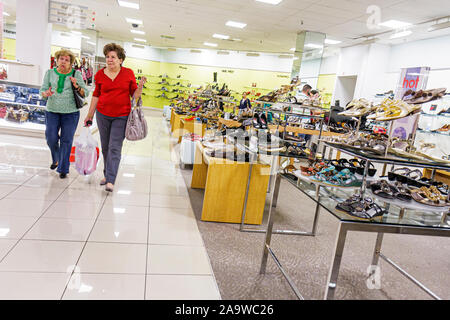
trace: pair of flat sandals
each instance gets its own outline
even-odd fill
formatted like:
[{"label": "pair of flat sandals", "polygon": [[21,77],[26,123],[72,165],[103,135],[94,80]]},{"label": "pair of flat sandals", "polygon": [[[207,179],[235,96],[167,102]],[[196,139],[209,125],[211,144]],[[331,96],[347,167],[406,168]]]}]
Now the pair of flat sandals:
[{"label": "pair of flat sandals", "polygon": [[449,191],[449,187],[446,184],[423,177],[422,173],[419,169],[411,170],[408,168],[398,168],[388,173],[388,181],[397,181],[403,184],[413,187],[419,188],[424,187],[428,187],[433,186],[437,188],[441,194],[447,195]]},{"label": "pair of flat sandals", "polygon": [[403,201],[408,201],[412,200],[411,192],[409,189],[399,182],[395,182],[394,184],[391,184],[385,180],[381,180],[370,184],[370,187],[373,193],[376,195],[386,199],[397,199]]},{"label": "pair of flat sandals", "polygon": [[[340,160],[334,159],[329,161],[329,164],[332,165],[339,171],[346,169],[350,170],[350,172],[354,174],[356,173],[360,175],[363,175],[365,170],[366,162],[355,158],[356,159],[349,159],[351,160],[343,159],[338,159]],[[368,176],[373,177],[376,173],[377,171],[372,163],[369,163]]]},{"label": "pair of flat sandals", "polygon": [[358,179],[357,179],[353,173],[351,173],[349,169],[345,169],[338,172],[333,165],[324,169],[319,172],[314,176],[313,181],[336,187],[360,187],[362,182]]},{"label": "pair of flat sandals", "polygon": [[381,220],[382,216],[388,212],[383,209],[370,198],[369,197],[363,198],[359,195],[353,195],[352,197],[336,205],[336,210],[343,212],[354,218],[361,220]]},{"label": "pair of flat sandals", "polygon": [[448,198],[439,192],[439,191],[435,186],[427,187],[424,186],[419,188],[413,189],[411,191],[412,196],[414,200],[422,204],[438,207],[443,207],[450,206],[450,202]]}]

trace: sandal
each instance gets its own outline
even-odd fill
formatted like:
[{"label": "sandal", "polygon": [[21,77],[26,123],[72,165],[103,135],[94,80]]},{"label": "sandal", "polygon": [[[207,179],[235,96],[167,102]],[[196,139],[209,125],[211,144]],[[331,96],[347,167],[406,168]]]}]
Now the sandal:
[{"label": "sandal", "polygon": [[[398,181],[398,182],[406,184],[408,177],[407,179],[407,174],[411,171],[409,168],[403,167],[405,168],[398,168],[390,172],[388,172],[388,180],[391,181]],[[403,172],[403,174],[400,174],[400,172]]]},{"label": "sandal", "polygon": [[388,182],[384,180],[380,180],[380,181],[370,184],[370,187],[373,193],[374,194],[380,197],[387,199],[393,199],[395,190]]},{"label": "sandal", "polygon": [[449,206],[450,202],[444,197],[434,185],[428,188],[424,186],[411,190],[412,198],[416,201],[423,204],[428,205],[439,207]]}]

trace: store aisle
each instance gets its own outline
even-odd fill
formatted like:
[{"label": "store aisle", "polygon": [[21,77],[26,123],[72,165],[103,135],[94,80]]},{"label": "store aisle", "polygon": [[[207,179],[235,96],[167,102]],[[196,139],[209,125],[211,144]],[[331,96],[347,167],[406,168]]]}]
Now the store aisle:
[{"label": "store aisle", "polygon": [[0,300],[7,299],[221,299],[220,295],[189,199],[185,183],[178,168],[172,140],[160,112],[146,110],[150,136],[142,142],[126,142],[114,194],[108,194],[98,184],[103,164],[99,162],[99,167],[91,182],[85,177],[78,175],[72,166],[69,178],[61,181],[55,172],[49,170],[50,154],[43,139],[4,135],[0,136]]}]

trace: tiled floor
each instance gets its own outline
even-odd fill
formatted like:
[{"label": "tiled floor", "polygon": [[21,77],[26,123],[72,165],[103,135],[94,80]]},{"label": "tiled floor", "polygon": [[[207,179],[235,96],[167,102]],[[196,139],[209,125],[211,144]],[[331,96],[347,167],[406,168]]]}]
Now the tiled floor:
[{"label": "tiled floor", "polygon": [[49,170],[50,154],[43,139],[1,135],[0,152],[0,299],[221,299],[220,295],[188,196],[186,186],[176,163],[177,156],[173,150],[174,141],[168,134],[167,125],[159,112],[146,112],[150,132],[147,139],[137,142],[124,142],[123,157],[114,193],[108,195],[98,183],[102,176],[103,162],[91,179],[78,175],[72,166],[69,178],[61,181],[55,172]]}]

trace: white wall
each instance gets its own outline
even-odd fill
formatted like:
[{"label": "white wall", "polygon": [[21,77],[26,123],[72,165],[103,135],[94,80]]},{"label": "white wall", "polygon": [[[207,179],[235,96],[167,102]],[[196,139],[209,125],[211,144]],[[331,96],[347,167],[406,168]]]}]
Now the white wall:
[{"label": "white wall", "polygon": [[368,53],[369,46],[365,45],[364,46],[360,45],[361,46],[357,46],[342,48],[338,61],[337,72],[336,71],[337,76],[355,76],[359,74],[363,63]]},{"label": "white wall", "polygon": [[339,55],[334,55],[322,59],[321,67],[320,70],[320,74],[336,74],[337,72],[339,59]]}]

